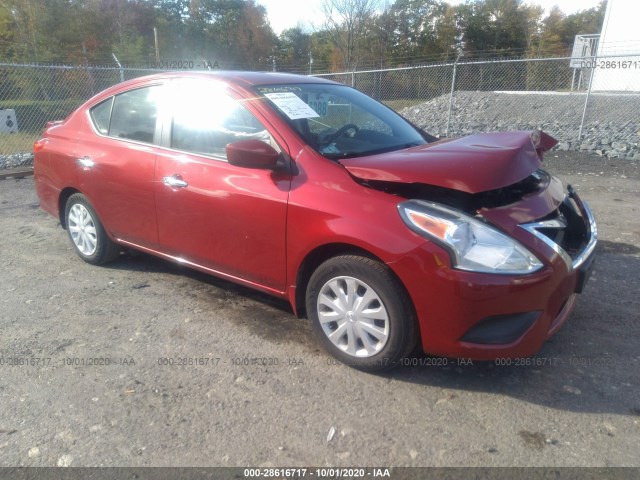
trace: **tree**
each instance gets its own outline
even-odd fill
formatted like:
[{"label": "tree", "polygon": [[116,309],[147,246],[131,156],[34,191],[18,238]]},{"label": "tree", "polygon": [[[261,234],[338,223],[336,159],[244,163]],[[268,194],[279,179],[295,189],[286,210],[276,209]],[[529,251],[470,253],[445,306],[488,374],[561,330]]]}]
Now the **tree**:
[{"label": "tree", "polygon": [[511,55],[525,52],[527,46],[528,24],[527,11],[520,0],[477,0],[473,2],[459,6],[459,20],[462,27],[463,45],[466,52],[482,51],[496,55]]},{"label": "tree", "polygon": [[525,12],[527,33],[526,32],[527,47],[530,52],[534,51],[535,46],[538,41],[543,26],[542,19],[544,11],[543,7],[536,5],[524,5]]},{"label": "tree", "polygon": [[567,45],[564,33],[566,17],[559,7],[555,6],[550,10],[548,15],[542,22],[542,27],[537,44],[535,54],[540,57],[543,53],[547,53],[555,55],[563,55],[567,54]]},{"label": "tree", "polygon": [[3,0],[2,6],[4,21],[3,26],[9,30],[1,33],[1,36],[5,37],[12,42],[12,47],[11,51],[15,60],[23,62],[37,62],[41,60],[42,55],[40,34],[41,30],[39,26],[44,17],[47,13],[43,8],[42,2],[35,0]]},{"label": "tree", "polygon": [[390,8],[385,5],[385,9],[378,15],[373,18],[372,37],[368,43],[369,53],[373,64],[378,68],[383,68],[387,66],[389,58],[392,57],[392,49],[395,38],[394,34],[395,22]]},{"label": "tree", "polygon": [[255,0],[191,0],[189,7],[183,18],[184,28],[184,43],[182,47],[184,58],[209,59],[218,59],[231,68],[249,68],[266,67],[269,57],[273,55],[276,43],[276,37],[268,23],[265,7],[256,4]]},{"label": "tree", "polygon": [[278,59],[279,69],[284,68],[291,71],[307,72],[311,56],[311,35],[303,31],[299,25],[285,30],[281,34],[279,38]]},{"label": "tree", "polygon": [[576,35],[585,34],[599,34],[601,30],[607,3],[603,1],[596,7],[586,10],[579,11],[567,16],[556,6],[552,8],[548,15],[542,20],[540,31],[537,40],[533,46],[532,51],[539,56],[544,54],[561,56],[570,55]]},{"label": "tree", "polygon": [[445,4],[438,0],[397,0],[391,8],[390,13],[394,23],[393,28],[394,42],[393,53],[395,58],[406,59],[428,56],[441,53],[438,47],[436,30],[438,22],[444,15],[446,10]]},{"label": "tree", "polygon": [[323,0],[322,7],[325,17],[325,22],[323,29],[338,53],[344,70],[351,71],[356,69],[361,57],[362,46],[372,25],[372,20],[378,5],[378,0]]},{"label": "tree", "polygon": [[340,69],[333,60],[333,55],[336,50],[327,31],[318,31],[311,34],[310,40],[313,63],[310,69],[313,72],[321,72],[332,71]]},{"label": "tree", "polygon": [[456,9],[450,5],[445,3],[443,6],[443,13],[436,19],[435,28],[436,45],[435,46],[436,50],[442,54],[448,56],[458,53],[460,46],[460,33],[457,22],[456,13]]},{"label": "tree", "polygon": [[270,69],[272,59],[289,70],[309,72],[311,51],[313,71],[341,70],[407,64],[434,59],[452,58],[462,49],[470,56],[481,54],[492,56],[517,55],[568,55],[576,34],[600,33],[606,4],[603,0],[597,7],[566,15],[556,7],[544,18],[542,8],[519,0],[468,0],[464,3],[452,5],[443,0],[387,0],[384,10],[377,7],[382,0],[322,0],[326,21],[316,32],[306,33],[298,27],[287,30],[277,39],[268,22],[266,9],[254,0],[0,0],[0,60],[10,62],[111,63],[114,51],[123,63],[143,64],[155,58],[153,29],[157,28],[161,59],[217,60],[225,68]]},{"label": "tree", "polygon": [[590,9],[584,10],[571,14],[566,17],[564,30],[563,34],[565,39],[568,43],[573,44],[575,35],[586,34],[599,34],[601,31],[606,10],[606,0],[602,0],[598,6]]}]

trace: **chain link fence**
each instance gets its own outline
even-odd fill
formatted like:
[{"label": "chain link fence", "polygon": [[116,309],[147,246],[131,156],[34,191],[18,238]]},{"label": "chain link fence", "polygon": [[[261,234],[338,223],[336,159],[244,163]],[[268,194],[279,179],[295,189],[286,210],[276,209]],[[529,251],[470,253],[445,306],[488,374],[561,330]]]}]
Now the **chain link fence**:
[{"label": "chain link fence", "polygon": [[486,131],[540,129],[560,140],[558,148],[562,150],[581,150],[605,156],[640,159],[640,55],[621,55],[595,58],[589,57],[572,63],[583,68],[571,68],[571,58],[525,59],[459,62],[393,69],[318,75],[356,88],[386,104],[429,133],[442,137],[451,137]]},{"label": "chain link fence", "polygon": [[27,165],[33,160],[31,155],[33,144],[42,133],[48,121],[63,119],[76,108],[92,96],[109,87],[123,81],[156,72],[156,70],[91,66],[44,66],[13,64],[0,64],[0,167]]},{"label": "chain link fence", "polygon": [[[492,61],[466,61],[393,69],[318,75],[356,88],[386,104],[426,131],[439,136],[458,136],[481,131],[542,129],[561,141],[557,148],[580,150],[613,157],[640,159],[640,54],[585,59],[577,64],[583,68],[571,68],[569,58],[496,60]],[[108,87],[122,81],[159,71],[147,69],[88,66],[45,66],[0,64],[0,168],[30,162],[33,143],[42,132],[47,121],[62,119],[91,96]]]}]

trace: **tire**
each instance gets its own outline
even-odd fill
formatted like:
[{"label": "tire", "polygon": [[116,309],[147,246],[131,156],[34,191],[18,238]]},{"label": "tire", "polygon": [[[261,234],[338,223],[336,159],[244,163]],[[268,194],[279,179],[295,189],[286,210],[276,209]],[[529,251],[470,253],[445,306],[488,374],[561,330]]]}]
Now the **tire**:
[{"label": "tire", "polygon": [[120,248],[108,236],[95,211],[84,195],[77,193],[70,196],[65,207],[65,224],[67,232],[77,254],[86,262],[95,265],[101,265],[110,262],[119,256]]},{"label": "tire", "polygon": [[373,372],[392,368],[414,349],[418,338],[418,327],[413,307],[404,288],[390,270],[380,262],[366,257],[354,255],[342,255],[330,259],[321,264],[310,277],[306,293],[306,309],[312,321],[314,333],[326,350],[343,363],[364,371]]}]

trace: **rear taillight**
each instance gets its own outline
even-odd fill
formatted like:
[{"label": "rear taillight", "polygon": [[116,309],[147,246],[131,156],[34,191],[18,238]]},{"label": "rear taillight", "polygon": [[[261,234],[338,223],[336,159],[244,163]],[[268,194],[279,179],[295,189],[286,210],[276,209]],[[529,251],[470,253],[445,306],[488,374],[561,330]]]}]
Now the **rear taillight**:
[{"label": "rear taillight", "polygon": [[36,153],[42,150],[45,146],[47,142],[47,138],[43,138],[38,140],[34,143],[33,150],[33,152]]}]

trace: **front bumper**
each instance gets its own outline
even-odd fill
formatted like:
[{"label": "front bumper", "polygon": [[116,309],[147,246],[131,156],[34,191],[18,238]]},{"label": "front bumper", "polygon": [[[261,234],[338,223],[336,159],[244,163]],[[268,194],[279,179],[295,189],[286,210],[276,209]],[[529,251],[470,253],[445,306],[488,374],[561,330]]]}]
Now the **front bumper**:
[{"label": "front bumper", "polygon": [[[532,274],[519,276],[474,273],[451,269],[448,255],[433,244],[427,243],[389,265],[404,283],[412,299],[420,323],[422,347],[425,352],[436,355],[484,360],[524,357],[534,355],[546,340],[559,330],[573,309],[577,294],[581,292],[588,279],[594,259],[597,240],[597,226],[593,215],[587,204],[569,187],[565,201],[570,202],[575,214],[569,225],[574,231],[557,235],[554,230],[563,227],[562,203],[561,198],[546,211],[540,211],[539,221],[515,223],[507,227],[511,235],[537,255],[545,264],[544,268]],[[512,210],[519,212],[513,218],[521,218],[521,213],[528,204],[540,204],[539,199],[531,198]],[[579,240],[579,247],[568,251],[562,242],[557,243],[558,238],[564,239],[575,247]]]}]

